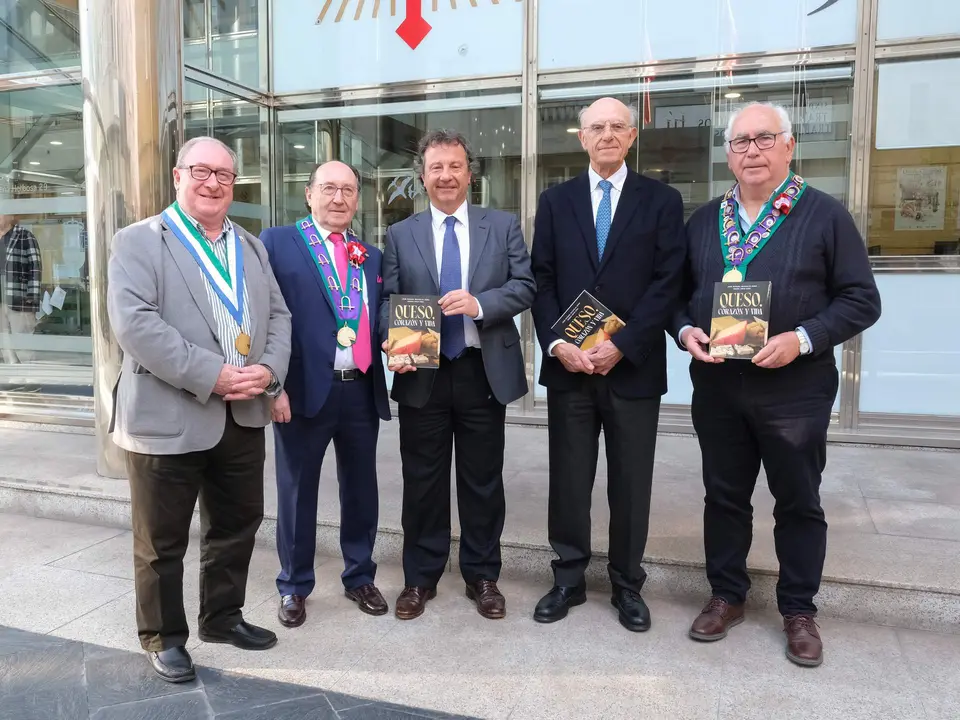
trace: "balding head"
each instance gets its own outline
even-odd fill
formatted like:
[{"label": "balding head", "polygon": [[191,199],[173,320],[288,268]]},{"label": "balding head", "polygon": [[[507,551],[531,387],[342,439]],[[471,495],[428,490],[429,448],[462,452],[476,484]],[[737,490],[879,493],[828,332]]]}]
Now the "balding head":
[{"label": "balding head", "polygon": [[637,135],[636,123],[637,119],[636,110],[611,97],[599,99],[581,112],[579,137],[582,145],[589,155],[593,169],[604,177],[608,177],[621,167]]},{"label": "balding head", "polygon": [[343,233],[350,225],[357,210],[359,201],[359,175],[355,169],[341,161],[330,161],[316,167],[311,176],[311,182],[305,187],[305,200],[316,222],[328,231]]}]

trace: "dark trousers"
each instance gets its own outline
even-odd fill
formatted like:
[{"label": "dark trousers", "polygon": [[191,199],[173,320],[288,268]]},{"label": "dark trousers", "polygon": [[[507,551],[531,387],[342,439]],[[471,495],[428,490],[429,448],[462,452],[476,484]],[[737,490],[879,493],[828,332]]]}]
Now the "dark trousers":
[{"label": "dark trousers", "polygon": [[613,586],[640,592],[646,578],[642,563],[648,532],[651,490],[660,402],[660,398],[629,399],[618,396],[605,376],[585,377],[581,389],[566,391],[548,390],[549,470],[548,536],[558,558],[552,562],[556,585],[575,586],[582,582],[591,557],[591,500],[598,460],[600,431],[604,432],[608,472],[608,500],[610,512],[608,573]]},{"label": "dark trousers", "polygon": [[417,370],[437,373],[430,398],[423,408],[399,406],[400,440],[403,480],[402,523],[404,533],[403,564],[406,585],[435,588],[449,558],[451,534],[451,499],[450,476],[454,445],[456,450],[456,478],[461,535],[459,565],[464,580],[469,583],[484,579],[497,581],[501,568],[500,539],[504,525],[505,505],[502,473],[505,436],[505,407],[496,400],[488,384],[479,350],[470,350],[454,362],[442,358],[439,370]]},{"label": "dark trousers", "polygon": [[277,579],[279,594],[309,596],[315,587],[315,559],[319,484],[323,459],[332,439],[336,454],[340,504],[340,542],[345,568],[341,577],[345,588],[352,589],[374,582],[377,567],[372,557],[378,523],[378,489],[376,455],[380,420],[374,405],[372,377],[364,377],[356,380],[334,381],[327,399],[317,416],[310,418],[294,414],[289,423],[274,423],[276,454],[278,506],[277,543],[281,569]]},{"label": "dark trousers", "polygon": [[224,433],[219,443],[211,450],[175,455],[126,454],[131,497],[138,632],[143,649],[155,652],[186,644],[189,634],[183,601],[183,559],[188,546],[191,521],[199,495],[201,531],[199,627],[210,630],[228,630],[242,620],[248,571],[256,534],[263,517],[263,473],[265,454],[264,429],[237,426],[228,407]]},{"label": "dark trousers", "polygon": [[819,589],[826,550],[827,527],[820,501],[819,489],[826,460],[826,436],[838,384],[838,372],[831,363],[803,364],[768,371],[738,367],[741,361],[729,361],[719,367],[692,365],[693,386],[692,417],[701,448],[705,491],[704,536],[707,574],[713,593],[732,603],[743,603],[750,586],[746,563],[752,539],[752,497],[762,461],[774,500],[775,546],[780,568],[777,592],[778,607],[782,615],[817,612],[813,600]]}]

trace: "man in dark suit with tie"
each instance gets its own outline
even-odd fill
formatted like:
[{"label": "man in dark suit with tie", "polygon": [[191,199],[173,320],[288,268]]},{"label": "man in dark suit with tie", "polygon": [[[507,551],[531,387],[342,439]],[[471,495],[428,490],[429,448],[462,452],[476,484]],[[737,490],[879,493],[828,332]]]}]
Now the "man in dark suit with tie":
[{"label": "man in dark suit with tie", "polygon": [[336,451],[341,510],[340,539],[345,568],[342,577],[346,596],[368,615],[384,615],[389,608],[374,582],[377,566],[372,557],[378,522],[378,491],[376,455],[380,419],[391,419],[381,358],[376,348],[381,287],[381,251],[361,241],[350,229],[359,201],[359,174],[351,167],[335,161],[315,167],[305,191],[310,214],[295,225],[268,229],[261,236],[292,318],[292,355],[284,390],[273,407],[276,454],[278,506],[277,545],[282,568],[276,582],[280,596],[279,621],[286,627],[300,626],[306,618],[305,603],[315,584],[314,564],[319,480],[325,452],[332,439]]},{"label": "man in dark suit with tie", "polygon": [[528,392],[519,335],[513,317],[530,307],[536,291],[530,261],[516,216],[467,204],[467,197],[476,163],[466,139],[456,131],[441,130],[428,133],[420,142],[415,166],[430,200],[430,208],[388,228],[383,264],[383,295],[381,303],[381,339],[386,341],[391,294],[439,295],[442,308],[439,370],[404,368],[394,376],[392,395],[399,405],[400,441],[403,478],[402,526],[404,533],[403,564],[406,586],[396,602],[396,617],[409,620],[420,616],[433,596],[448,559],[450,544],[450,475],[453,447],[456,443],[456,476],[461,529],[459,564],[468,595],[482,616],[493,619],[505,617],[505,601],[496,584],[501,570],[500,542],[505,512],[503,477],[505,406]]},{"label": "man in dark suit with tie", "polygon": [[[603,429],[608,463],[608,494],[610,518],[608,570],[612,585],[612,601],[622,625],[633,632],[650,629],[650,614],[640,594],[646,575],[641,564],[646,543],[660,399],[666,390],[665,332],[677,302],[685,254],[682,198],[676,190],[629,170],[624,161],[637,135],[635,110],[612,98],[602,98],[581,113],[579,138],[590,159],[590,168],[574,179],[542,192],[536,217],[532,259],[538,290],[532,313],[544,356],[539,382],[548,389],[549,462],[550,466],[548,534],[557,558],[553,563],[555,586],[537,605],[534,616],[538,622],[554,622],[566,616],[569,607],[586,602],[584,575],[591,556],[590,506],[599,450],[599,434]],[[584,352],[551,329],[563,311],[574,302],[585,289],[627,323],[616,334]]]}]

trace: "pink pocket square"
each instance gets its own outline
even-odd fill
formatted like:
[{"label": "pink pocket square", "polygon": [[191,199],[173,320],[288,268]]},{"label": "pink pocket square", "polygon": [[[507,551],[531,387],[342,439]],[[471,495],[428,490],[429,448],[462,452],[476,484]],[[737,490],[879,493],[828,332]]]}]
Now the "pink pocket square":
[{"label": "pink pocket square", "polygon": [[377,278],[377,282],[378,284],[382,284],[382,280],[381,276],[378,275]]}]

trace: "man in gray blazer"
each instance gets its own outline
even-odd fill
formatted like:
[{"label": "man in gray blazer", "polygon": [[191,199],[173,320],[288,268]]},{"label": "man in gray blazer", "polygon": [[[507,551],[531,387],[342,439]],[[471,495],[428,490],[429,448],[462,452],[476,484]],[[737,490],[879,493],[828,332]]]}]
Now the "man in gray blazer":
[{"label": "man in gray blazer", "polygon": [[457,449],[456,476],[461,527],[459,564],[468,595],[484,618],[504,618],[506,602],[496,586],[501,567],[500,543],[505,511],[503,480],[505,406],[528,392],[515,316],[531,306],[536,291],[530,261],[517,218],[507,213],[468,205],[467,198],[476,162],[466,139],[458,131],[430,131],[420,142],[415,166],[431,202],[430,209],[389,227],[384,252],[381,333],[386,348],[391,294],[441,295],[440,360],[439,370],[403,368],[394,377],[392,397],[398,404],[403,484],[402,520],[405,586],[394,611],[400,620],[419,617],[433,596],[448,559],[450,544],[450,471],[454,441]]},{"label": "man in gray blazer", "polygon": [[112,429],[115,443],[126,450],[131,495],[138,633],[155,672],[168,682],[186,682],[196,675],[185,647],[189,632],[183,605],[183,564],[194,508],[200,499],[201,537],[199,638],[207,642],[228,643],[244,649],[268,649],[278,641],[273,632],[247,624],[242,617],[248,569],[263,510],[264,427],[269,423],[272,399],[282,388],[290,353],[290,317],[260,241],[227,218],[237,167],[236,154],[220,141],[206,137],[189,140],[180,151],[173,173],[178,200],[161,214],[122,229],[114,239],[109,263],[108,308],[110,321],[124,356],[116,391]]}]

